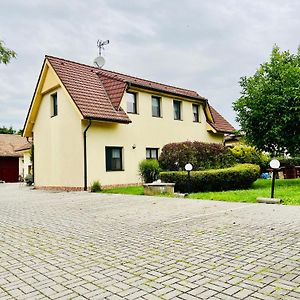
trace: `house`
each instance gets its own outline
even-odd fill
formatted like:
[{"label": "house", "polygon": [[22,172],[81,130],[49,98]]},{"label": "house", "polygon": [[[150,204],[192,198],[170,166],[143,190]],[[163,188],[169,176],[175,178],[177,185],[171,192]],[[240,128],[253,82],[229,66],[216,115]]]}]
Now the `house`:
[{"label": "house", "polygon": [[194,91],[175,87],[74,62],[51,56],[46,56],[41,71],[24,126],[24,137],[33,137],[34,143],[34,166],[35,186],[39,188],[82,189],[86,190],[91,183],[96,180],[107,186],[139,183],[138,163],[145,158],[157,158],[163,146],[168,143],[190,140],[223,143],[224,133],[231,133],[234,129],[218,112],[209,105],[207,100]]},{"label": "house", "polygon": [[22,178],[31,173],[31,166],[30,153],[31,145],[26,138],[19,135],[13,134],[0,134],[0,181],[11,182],[18,182]]}]

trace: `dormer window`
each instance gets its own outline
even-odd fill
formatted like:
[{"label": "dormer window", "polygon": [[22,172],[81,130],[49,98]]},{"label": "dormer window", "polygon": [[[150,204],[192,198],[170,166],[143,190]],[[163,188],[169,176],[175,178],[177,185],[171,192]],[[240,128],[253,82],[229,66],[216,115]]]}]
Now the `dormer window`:
[{"label": "dormer window", "polygon": [[127,112],[130,113],[137,114],[137,94],[135,93],[127,92]]},{"label": "dormer window", "polygon": [[57,96],[57,93],[53,94],[51,96],[51,117],[57,116],[58,112]]}]

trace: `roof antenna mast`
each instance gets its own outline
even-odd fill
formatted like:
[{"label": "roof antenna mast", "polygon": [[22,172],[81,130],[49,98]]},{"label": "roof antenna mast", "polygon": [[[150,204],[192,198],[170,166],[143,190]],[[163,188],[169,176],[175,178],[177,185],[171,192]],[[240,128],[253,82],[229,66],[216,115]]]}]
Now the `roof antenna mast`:
[{"label": "roof antenna mast", "polygon": [[104,50],[104,46],[109,44],[109,40],[104,41],[100,40],[97,41],[97,46],[99,49],[99,56],[101,56],[101,50]]},{"label": "roof antenna mast", "polygon": [[108,44],[109,44],[109,40],[104,41],[100,40],[97,41],[97,46],[99,50],[99,56],[94,59],[94,65],[99,68],[102,68],[105,63],[105,59],[101,56],[101,51],[104,50],[104,46]]}]

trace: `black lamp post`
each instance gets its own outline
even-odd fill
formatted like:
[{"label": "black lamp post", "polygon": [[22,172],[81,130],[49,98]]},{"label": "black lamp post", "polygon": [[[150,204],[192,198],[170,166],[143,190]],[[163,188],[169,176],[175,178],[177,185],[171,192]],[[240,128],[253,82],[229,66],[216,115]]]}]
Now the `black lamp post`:
[{"label": "black lamp post", "polygon": [[190,170],[191,172],[193,168],[192,164],[188,163],[185,165],[185,169],[188,173],[188,192],[189,194],[191,190],[190,175]]},{"label": "black lamp post", "polygon": [[275,183],[275,179],[277,174],[277,172],[280,167],[280,162],[276,159],[272,159],[270,163],[270,167],[272,168],[272,181],[271,194],[271,198],[274,198]]}]

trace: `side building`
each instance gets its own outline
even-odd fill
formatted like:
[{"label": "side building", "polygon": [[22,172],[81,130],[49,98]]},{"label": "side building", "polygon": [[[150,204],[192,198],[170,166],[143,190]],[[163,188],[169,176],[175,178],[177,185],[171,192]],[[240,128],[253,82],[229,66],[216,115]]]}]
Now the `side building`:
[{"label": "side building", "polygon": [[85,189],[94,181],[99,180],[104,186],[132,184],[140,183],[138,171],[138,163],[145,158],[152,158],[157,159],[163,146],[169,142],[196,141],[223,143],[225,133],[231,133],[234,129],[218,112],[209,105],[207,100],[196,92],[130,76],[46,55],[24,126],[24,137],[33,137],[34,145],[34,176],[36,188]]},{"label": "side building", "polygon": [[31,146],[31,141],[19,135],[15,134],[0,134],[0,181],[7,182],[17,182],[24,179],[26,176],[31,174],[32,170],[31,155],[30,156]]}]

